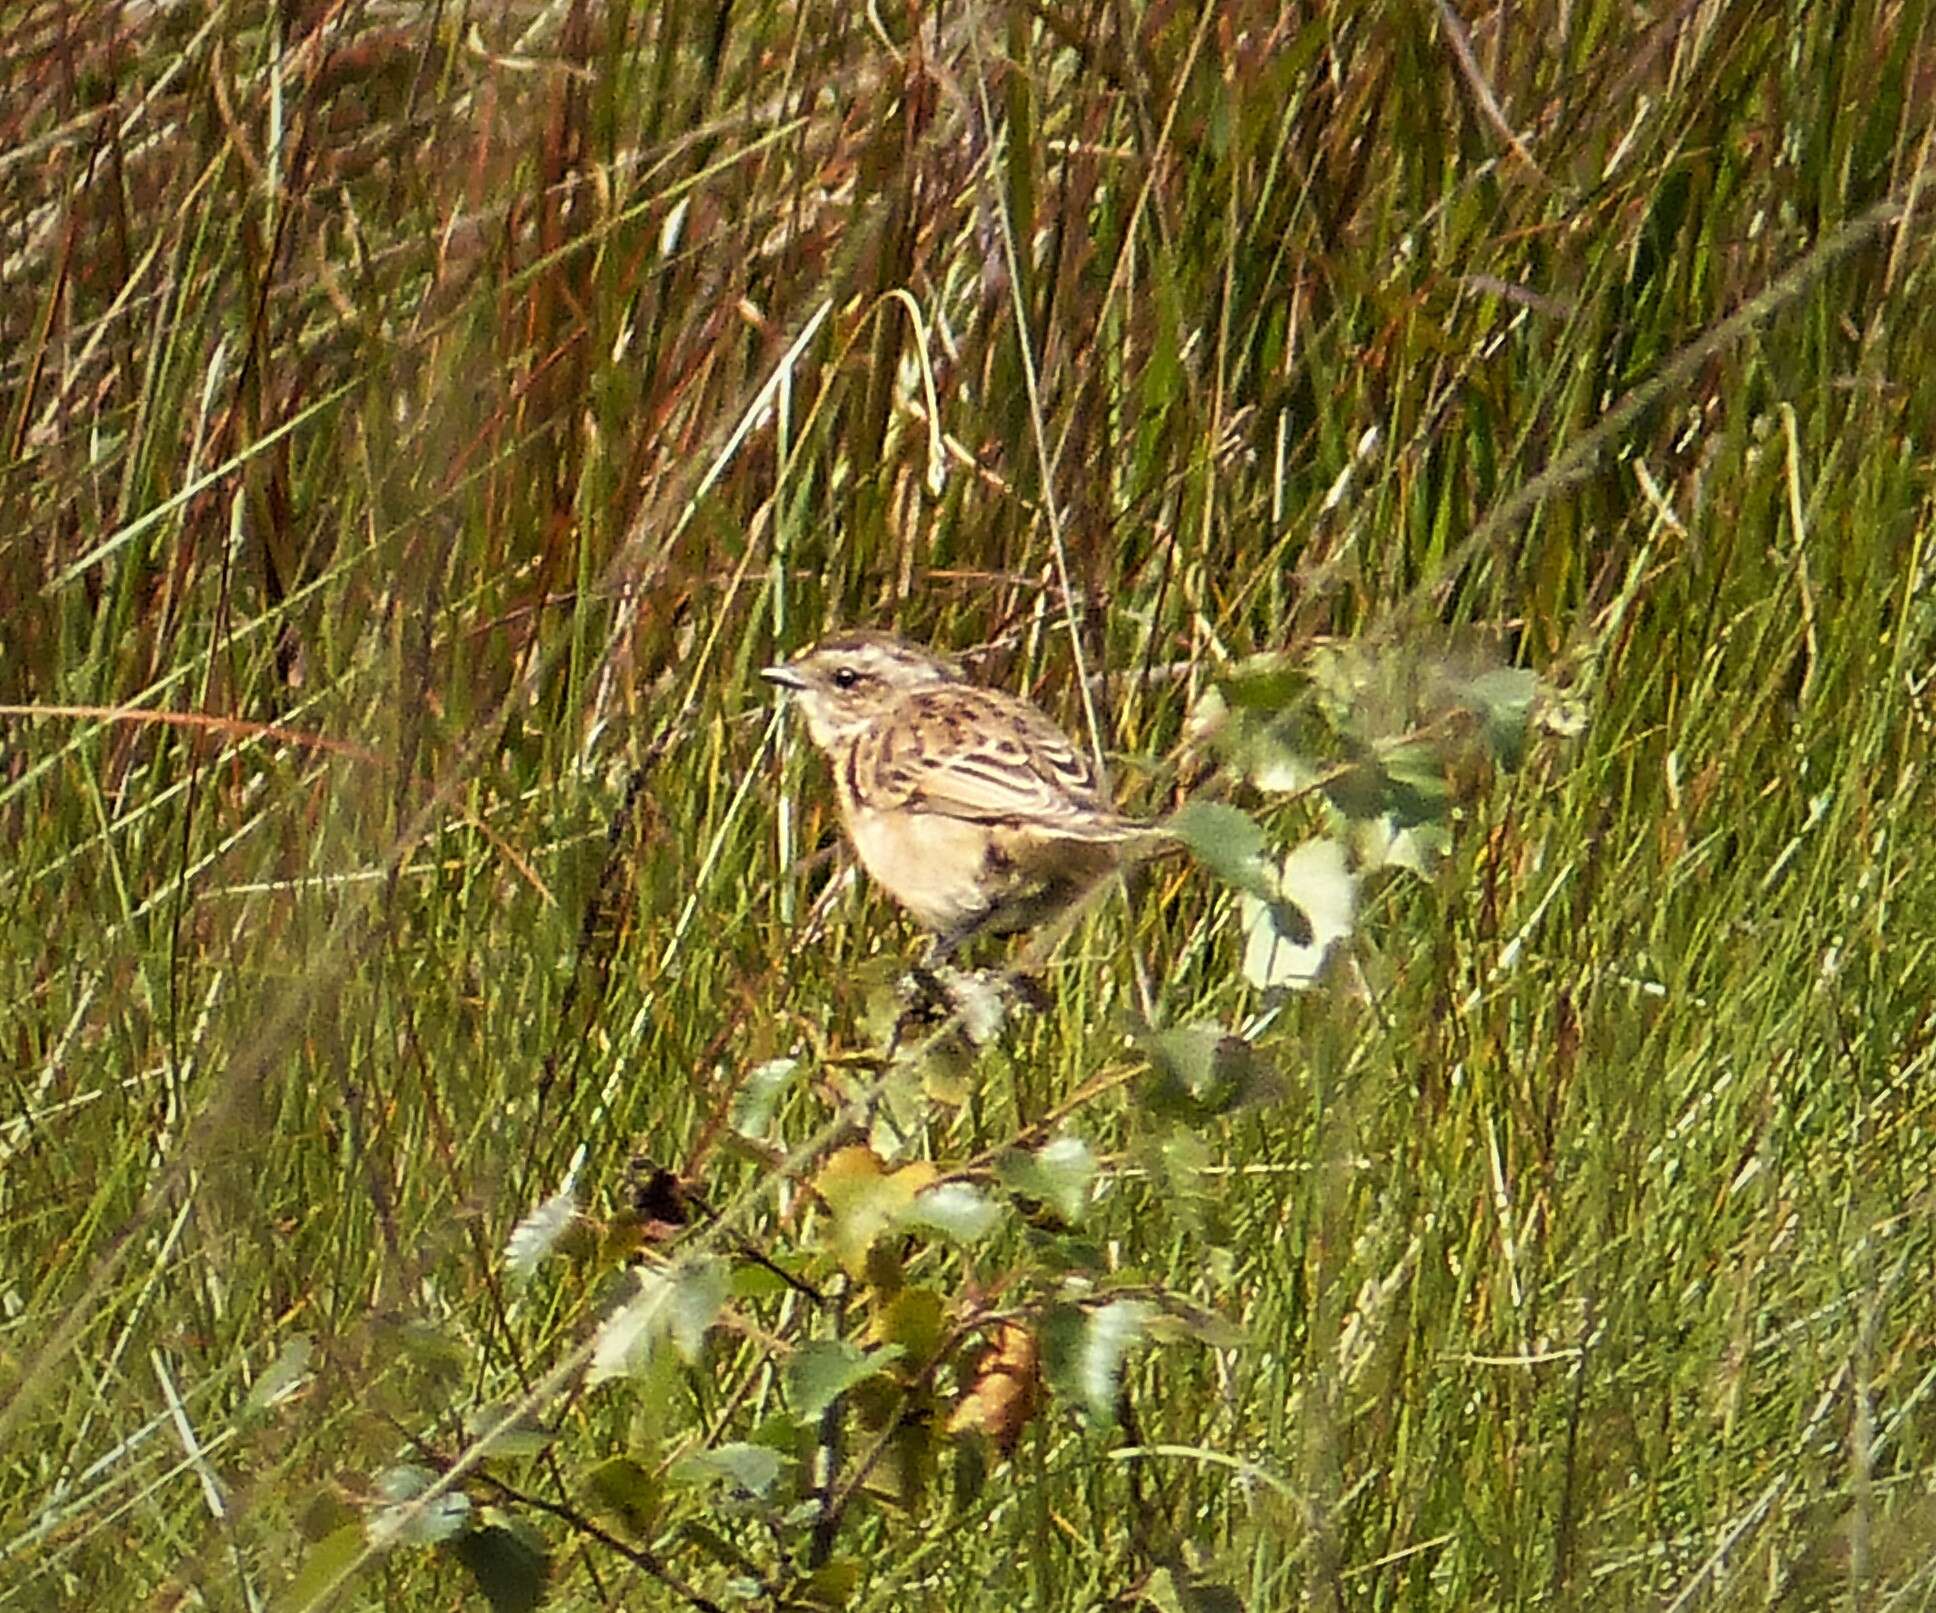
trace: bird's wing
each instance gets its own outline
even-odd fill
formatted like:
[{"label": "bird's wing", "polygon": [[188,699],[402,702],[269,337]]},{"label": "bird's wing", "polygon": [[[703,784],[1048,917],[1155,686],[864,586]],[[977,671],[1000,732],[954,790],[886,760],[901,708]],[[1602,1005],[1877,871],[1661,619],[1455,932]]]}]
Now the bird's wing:
[{"label": "bird's wing", "polygon": [[974,821],[1033,825],[1079,839],[1118,839],[1136,827],[1110,809],[1089,759],[1039,709],[1003,692],[970,687],[925,690],[913,696],[861,742],[856,759],[860,785],[871,804]]}]

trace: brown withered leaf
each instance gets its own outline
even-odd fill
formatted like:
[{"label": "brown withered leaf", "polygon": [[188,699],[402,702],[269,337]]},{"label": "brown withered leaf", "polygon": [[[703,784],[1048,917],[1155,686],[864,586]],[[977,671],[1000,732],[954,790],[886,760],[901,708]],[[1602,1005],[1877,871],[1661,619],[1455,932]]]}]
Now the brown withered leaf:
[{"label": "brown withered leaf", "polygon": [[988,1437],[1006,1458],[1011,1454],[1040,1403],[1039,1350],[1033,1332],[1018,1322],[1003,1322],[997,1326],[993,1339],[977,1359],[968,1388],[950,1416],[945,1430],[951,1435],[974,1430]]}]

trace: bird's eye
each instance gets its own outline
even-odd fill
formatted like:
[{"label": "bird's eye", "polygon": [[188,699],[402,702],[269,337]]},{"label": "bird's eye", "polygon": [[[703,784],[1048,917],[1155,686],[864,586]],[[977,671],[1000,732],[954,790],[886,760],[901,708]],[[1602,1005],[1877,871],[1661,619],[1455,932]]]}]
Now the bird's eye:
[{"label": "bird's eye", "polygon": [[832,681],[837,688],[843,690],[852,690],[861,680],[861,674],[852,666],[842,666],[833,673]]}]

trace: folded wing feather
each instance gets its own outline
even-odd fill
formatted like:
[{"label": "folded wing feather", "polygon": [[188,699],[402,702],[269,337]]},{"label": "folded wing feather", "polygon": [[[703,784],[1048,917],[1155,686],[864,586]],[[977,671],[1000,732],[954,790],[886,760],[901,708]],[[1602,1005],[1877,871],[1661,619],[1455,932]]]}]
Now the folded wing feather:
[{"label": "folded wing feather", "polygon": [[1144,827],[1115,815],[1102,794],[1093,765],[1052,722],[1032,706],[999,691],[960,687],[925,691],[910,699],[905,721],[883,723],[860,744],[874,754],[859,756],[859,772],[871,782],[871,803],[973,821],[1038,826],[1058,835],[1087,840],[1116,840],[1136,834]]}]

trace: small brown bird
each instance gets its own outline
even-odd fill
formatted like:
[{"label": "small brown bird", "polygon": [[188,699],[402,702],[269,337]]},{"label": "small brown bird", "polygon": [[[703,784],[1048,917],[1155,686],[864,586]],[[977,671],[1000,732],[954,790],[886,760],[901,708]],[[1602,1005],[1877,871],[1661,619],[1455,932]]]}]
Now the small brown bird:
[{"label": "small brown bird", "polygon": [[930,962],[940,961],[977,933],[1008,934],[1033,927],[1063,909],[1160,831],[1114,812],[1089,759],[1043,712],[1018,696],[970,684],[956,664],[889,634],[855,630],[829,637],[791,661],[764,669],[760,675],[794,694],[813,742],[833,764],[839,808],[847,835],[868,873],[937,938]]}]

